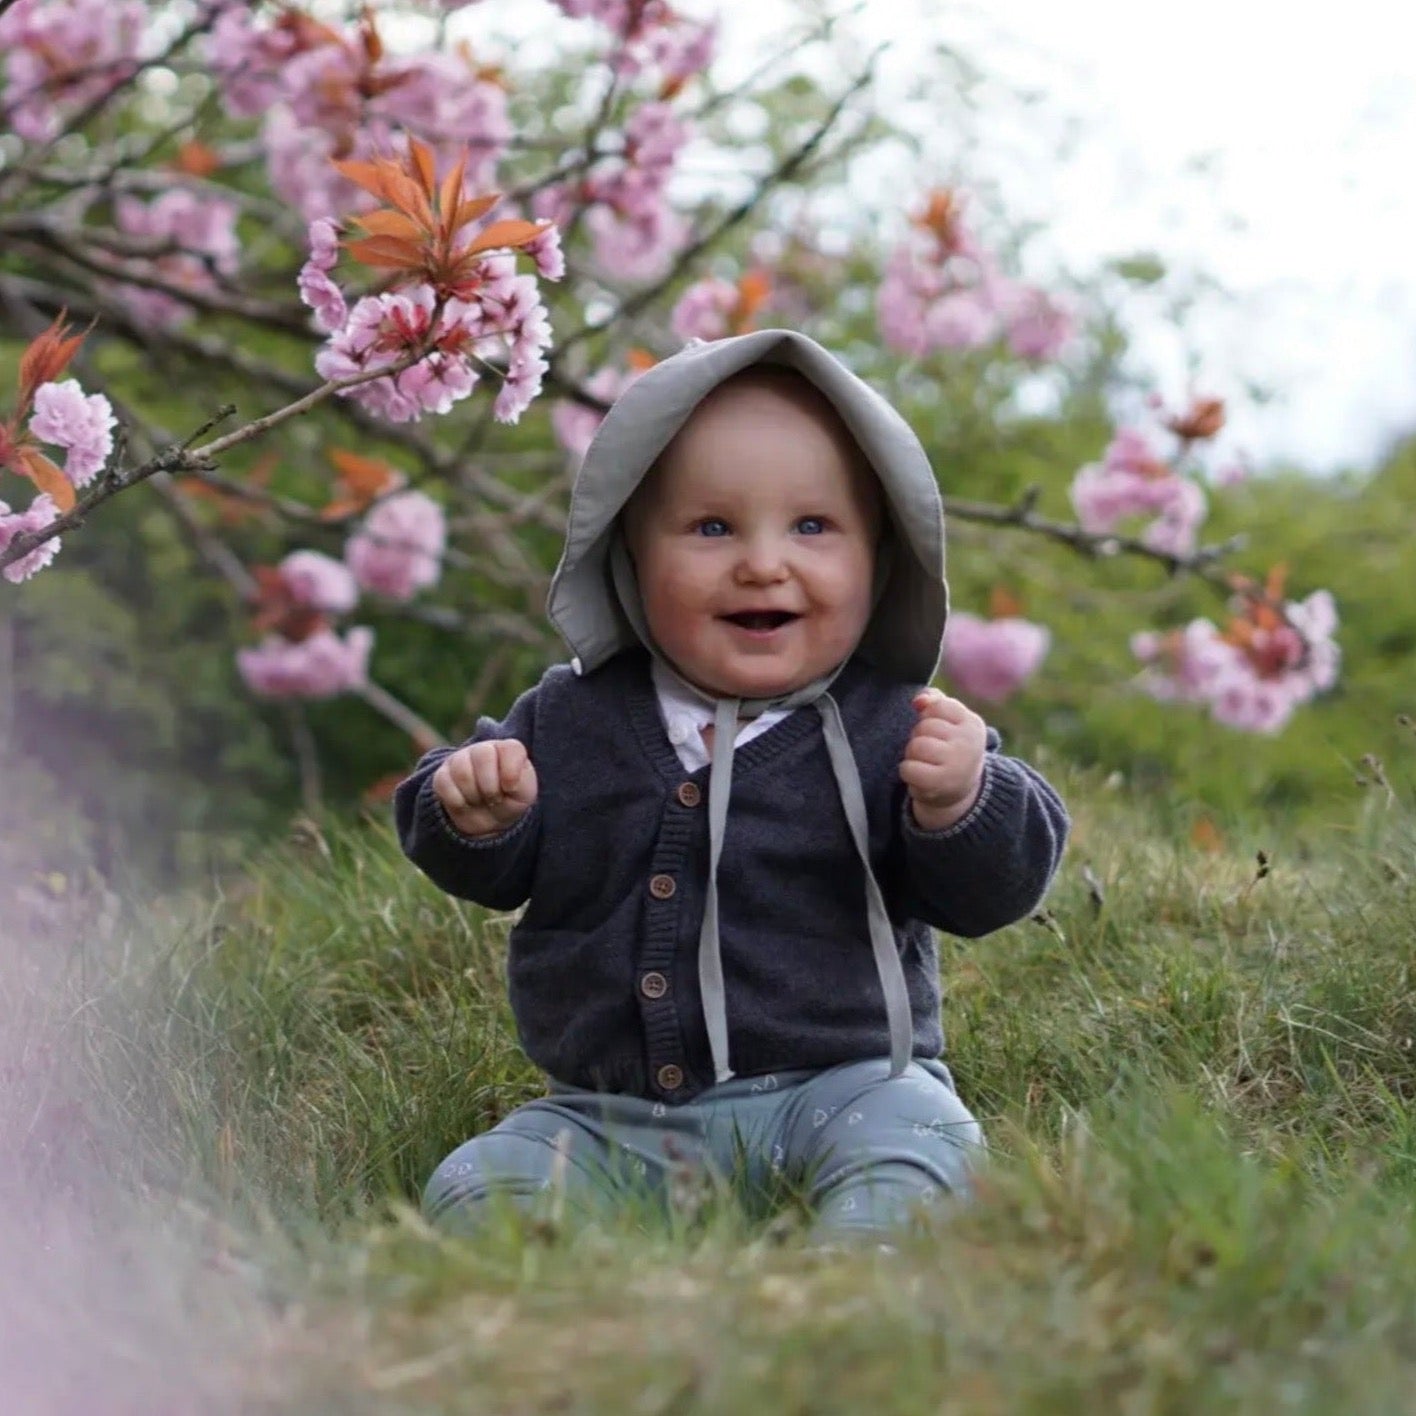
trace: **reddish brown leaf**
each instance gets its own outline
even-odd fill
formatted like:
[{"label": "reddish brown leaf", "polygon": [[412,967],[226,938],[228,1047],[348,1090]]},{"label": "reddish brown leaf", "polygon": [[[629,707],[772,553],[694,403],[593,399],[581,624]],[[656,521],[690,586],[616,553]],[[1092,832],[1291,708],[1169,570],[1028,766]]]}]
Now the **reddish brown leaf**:
[{"label": "reddish brown leaf", "polygon": [[67,337],[66,311],[62,309],[51,326],[31,341],[21,358],[19,372],[19,404],[15,415],[17,421],[25,416],[38,388],[59,378],[88,333]]},{"label": "reddish brown leaf", "polygon": [[1168,420],[1166,426],[1178,436],[1187,441],[1205,440],[1216,436],[1225,424],[1225,406],[1223,400],[1216,398],[1199,398],[1192,401],[1191,407],[1185,414],[1176,416]]},{"label": "reddish brown leaf", "polygon": [[740,334],[749,332],[754,328],[756,312],[765,304],[771,293],[771,280],[767,273],[759,268],[744,273],[737,282],[738,300],[732,315],[731,324],[732,332]]},{"label": "reddish brown leaf", "polygon": [[174,169],[182,173],[198,177],[207,177],[222,167],[223,161],[219,153],[211,147],[196,140],[189,140],[181,144],[173,164]]},{"label": "reddish brown leaf", "polygon": [[481,231],[471,244],[460,252],[463,257],[488,250],[521,247],[540,236],[545,228],[543,224],[514,219],[509,219],[492,223]]},{"label": "reddish brown leaf", "polygon": [[[451,217],[446,219],[447,230],[454,233],[470,222],[478,219],[492,209],[501,198],[499,191],[468,199],[459,199],[453,208]],[[444,205],[445,212],[449,209]]]},{"label": "reddish brown leaf", "polygon": [[[210,485],[197,477],[188,476],[176,479],[174,484],[189,497],[209,503],[217,509],[222,526],[236,527],[267,515],[267,510],[258,501]],[[245,484],[254,488],[264,488],[281,461],[278,453],[267,453],[258,460],[244,479]]]},{"label": "reddish brown leaf", "polygon": [[361,512],[377,497],[402,485],[405,479],[395,468],[382,460],[365,457],[342,448],[330,448],[327,454],[339,473],[340,492],[319,512],[323,520],[336,520]]},{"label": "reddish brown leaf", "polygon": [[1195,820],[1190,831],[1190,841],[1195,848],[1206,853],[1220,853],[1224,848],[1224,837],[1214,822],[1210,817],[1203,815]]},{"label": "reddish brown leaf", "polygon": [[426,234],[415,222],[402,213],[382,208],[362,216],[352,217],[353,222],[372,235],[416,241]]},{"label": "reddish brown leaf", "polygon": [[387,236],[377,236],[364,239],[344,242],[344,248],[353,259],[361,264],[376,268],[416,271],[422,269],[425,262],[423,248],[418,244]]},{"label": "reddish brown leaf", "polygon": [[450,237],[458,228],[456,221],[461,203],[467,156],[465,148],[456,164],[446,173],[438,190],[438,202],[443,232]]},{"label": "reddish brown leaf", "polygon": [[374,17],[371,11],[366,9],[361,17],[360,26],[360,36],[366,57],[371,65],[379,63],[384,54],[384,48],[376,27]]},{"label": "reddish brown leaf", "polygon": [[350,159],[334,161],[332,165],[348,180],[374,195],[386,200],[390,199],[385,186],[384,174],[378,162]]},{"label": "reddish brown leaf", "polygon": [[77,498],[73,484],[60,468],[33,447],[21,446],[16,449],[15,469],[30,479],[40,492],[49,494],[61,513],[71,510]]},{"label": "reddish brown leaf", "polygon": [[428,199],[417,184],[393,160],[380,158],[372,161],[346,160],[333,161],[333,166],[345,177],[409,216],[425,229],[433,230],[435,223]]},{"label": "reddish brown leaf", "polygon": [[989,617],[995,619],[1020,617],[1024,608],[1021,600],[1002,585],[991,588],[989,600]]},{"label": "reddish brown leaf", "polygon": [[424,195],[430,200],[436,189],[435,159],[430,149],[418,140],[410,137],[409,142],[409,164],[408,171],[416,178]]}]

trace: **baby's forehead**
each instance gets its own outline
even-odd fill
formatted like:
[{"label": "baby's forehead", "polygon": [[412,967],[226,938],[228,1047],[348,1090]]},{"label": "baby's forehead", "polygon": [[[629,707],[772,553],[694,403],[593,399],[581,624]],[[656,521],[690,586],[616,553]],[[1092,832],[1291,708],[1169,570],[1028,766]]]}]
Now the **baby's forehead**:
[{"label": "baby's forehead", "polygon": [[[879,485],[873,467],[829,398],[800,373],[786,367],[757,365],[734,375],[713,389],[692,411],[659,456],[653,468],[673,481],[725,462],[733,466],[745,450],[777,449],[795,465],[810,467],[823,463],[847,468],[852,482],[869,497]],[[807,455],[798,459],[791,455],[800,452]]]},{"label": "baby's forehead", "polygon": [[675,441],[691,435],[750,421],[767,433],[777,429],[788,434],[809,426],[854,445],[853,439],[831,401],[804,376],[783,366],[757,365],[741,371],[716,386],[696,406],[681,425]]}]

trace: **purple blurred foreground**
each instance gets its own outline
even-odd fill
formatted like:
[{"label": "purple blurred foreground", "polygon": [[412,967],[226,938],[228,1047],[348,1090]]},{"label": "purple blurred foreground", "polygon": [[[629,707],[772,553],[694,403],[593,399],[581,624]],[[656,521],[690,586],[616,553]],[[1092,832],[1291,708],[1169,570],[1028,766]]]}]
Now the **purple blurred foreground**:
[{"label": "purple blurred foreground", "polygon": [[8,1416],[161,1416],[269,1410],[270,1345],[279,1325],[255,1267],[236,1256],[235,1233],[155,1177],[135,1138],[143,1133],[143,1089],[129,1080],[121,1060],[159,1020],[115,1013],[122,971],[134,967],[131,944],[117,938],[111,913],[60,900],[0,872],[0,1120],[6,1140],[0,1147],[0,1410]]}]

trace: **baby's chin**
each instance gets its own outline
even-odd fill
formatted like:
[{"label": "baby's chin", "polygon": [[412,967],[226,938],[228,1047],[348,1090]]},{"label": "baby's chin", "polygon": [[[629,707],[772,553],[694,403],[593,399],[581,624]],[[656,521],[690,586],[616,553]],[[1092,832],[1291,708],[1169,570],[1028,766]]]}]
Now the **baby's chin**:
[{"label": "baby's chin", "polygon": [[824,675],[808,674],[786,675],[775,678],[765,673],[759,676],[732,676],[721,679],[706,677],[687,672],[680,665],[674,664],[676,671],[703,693],[716,698],[734,698],[747,700],[780,698],[797,691]]}]

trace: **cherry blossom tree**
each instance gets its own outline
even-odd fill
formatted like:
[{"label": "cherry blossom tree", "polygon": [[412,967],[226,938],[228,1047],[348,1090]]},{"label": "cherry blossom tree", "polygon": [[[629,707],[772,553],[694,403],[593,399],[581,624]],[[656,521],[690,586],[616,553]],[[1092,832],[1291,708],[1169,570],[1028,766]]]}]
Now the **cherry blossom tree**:
[{"label": "cherry blossom tree", "polygon": [[[897,240],[861,239],[847,256],[781,227],[781,195],[808,190],[880,130],[858,116],[873,73],[868,56],[795,132],[775,134],[740,198],[684,200],[685,155],[732,104],[751,101],[762,74],[728,89],[714,83],[715,15],[655,0],[531,0],[580,47],[562,72],[536,75],[478,54],[460,29],[475,3],[351,7],[203,0],[152,6],[118,0],[0,0],[0,328],[19,354],[14,392],[0,400],[0,572],[10,585],[62,571],[61,546],[117,495],[156,495],[248,612],[236,667],[252,695],[291,702],[355,694],[426,746],[441,734],[370,676],[378,648],[366,607],[434,623],[495,659],[497,645],[551,646],[540,612],[571,475],[604,411],[640,372],[687,338],[713,339],[774,323],[830,332],[831,296],[850,262],[873,262],[872,377],[898,366],[942,382],[965,355],[1018,375],[1062,361],[1088,317],[1075,298],[1017,280],[974,221],[969,191],[926,183],[882,223]],[[1199,544],[1208,500],[1195,458],[1223,438],[1223,402],[1199,397],[1190,408],[1116,428],[1097,460],[1074,470],[1071,523],[1040,515],[1036,489],[1009,506],[946,495],[947,516],[1049,540],[1091,559],[1133,556],[1211,584],[1228,605],[1225,621],[1136,631],[1137,687],[1162,701],[1203,704],[1221,724],[1268,733],[1337,680],[1336,607],[1325,590],[1288,600],[1281,570],[1256,579],[1223,568],[1238,546]],[[997,598],[986,616],[957,606],[942,649],[945,678],[962,694],[997,703],[1018,692],[1047,659],[1051,631]],[[170,432],[107,371],[104,350],[123,348],[157,364],[204,370],[184,431]],[[469,608],[437,602],[449,568],[488,592]],[[235,411],[209,398],[219,386],[268,410],[222,433]],[[247,455],[256,441],[275,450],[254,465]],[[259,558],[274,535],[283,554]]]}]

